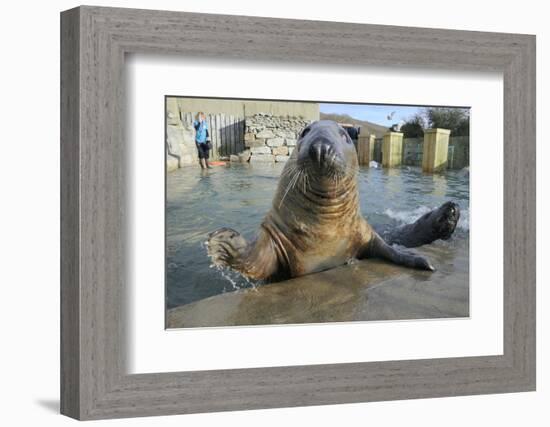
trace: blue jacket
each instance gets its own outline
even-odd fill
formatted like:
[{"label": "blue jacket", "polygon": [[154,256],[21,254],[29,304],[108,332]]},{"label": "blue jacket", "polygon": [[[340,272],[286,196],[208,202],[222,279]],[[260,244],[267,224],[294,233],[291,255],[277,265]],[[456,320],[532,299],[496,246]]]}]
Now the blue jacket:
[{"label": "blue jacket", "polygon": [[203,144],[201,143],[206,143],[207,139],[208,123],[205,121],[200,122],[196,120],[192,123],[196,131],[195,139],[196,143]]}]

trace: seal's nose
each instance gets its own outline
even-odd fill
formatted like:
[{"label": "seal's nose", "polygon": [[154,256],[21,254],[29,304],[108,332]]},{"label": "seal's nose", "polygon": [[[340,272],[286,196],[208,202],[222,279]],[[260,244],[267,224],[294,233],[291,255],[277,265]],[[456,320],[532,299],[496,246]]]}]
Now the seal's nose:
[{"label": "seal's nose", "polygon": [[332,146],[329,141],[323,140],[319,140],[314,142],[310,145],[308,153],[311,160],[321,166],[325,163],[325,161],[332,151]]}]

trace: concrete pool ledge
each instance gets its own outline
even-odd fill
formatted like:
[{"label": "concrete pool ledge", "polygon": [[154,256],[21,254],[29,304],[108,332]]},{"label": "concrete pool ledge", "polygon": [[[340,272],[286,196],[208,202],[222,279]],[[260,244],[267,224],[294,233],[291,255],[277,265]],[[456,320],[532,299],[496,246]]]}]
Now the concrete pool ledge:
[{"label": "concrete pool ledge", "polygon": [[431,245],[415,251],[428,256],[439,269],[435,272],[418,271],[397,266],[378,260],[362,260],[326,271],[284,281],[218,295],[168,310],[166,328],[183,328],[280,324],[293,324],[358,321],[448,318],[469,316],[469,281],[467,267],[464,275],[450,274],[448,269],[458,262],[468,263],[467,238],[461,244],[461,255],[457,258],[447,259],[444,251],[437,250],[439,245]]}]

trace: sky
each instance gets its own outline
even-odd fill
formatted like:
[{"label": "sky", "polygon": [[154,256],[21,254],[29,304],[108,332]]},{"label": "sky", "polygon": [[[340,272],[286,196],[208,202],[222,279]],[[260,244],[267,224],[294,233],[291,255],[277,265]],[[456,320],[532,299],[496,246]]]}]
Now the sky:
[{"label": "sky", "polygon": [[[357,119],[364,120],[384,126],[388,127],[394,124],[398,123],[402,120],[406,120],[415,114],[421,111],[424,107],[412,106],[380,105],[350,104],[320,103],[320,111],[324,113],[328,113],[347,114]],[[393,113],[391,120],[387,117]]]}]

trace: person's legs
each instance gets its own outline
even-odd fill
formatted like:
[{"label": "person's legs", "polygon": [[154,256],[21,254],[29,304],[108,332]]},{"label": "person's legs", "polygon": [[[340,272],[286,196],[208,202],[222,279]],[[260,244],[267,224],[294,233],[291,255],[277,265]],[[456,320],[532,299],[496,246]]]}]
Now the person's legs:
[{"label": "person's legs", "polygon": [[207,167],[204,150],[203,149],[203,144],[196,143],[198,155],[200,165],[202,169],[205,169]]},{"label": "person's legs", "polygon": [[212,167],[208,164],[209,154],[209,149],[206,147],[205,146],[204,152],[204,156],[205,166],[206,168],[211,169]]}]

